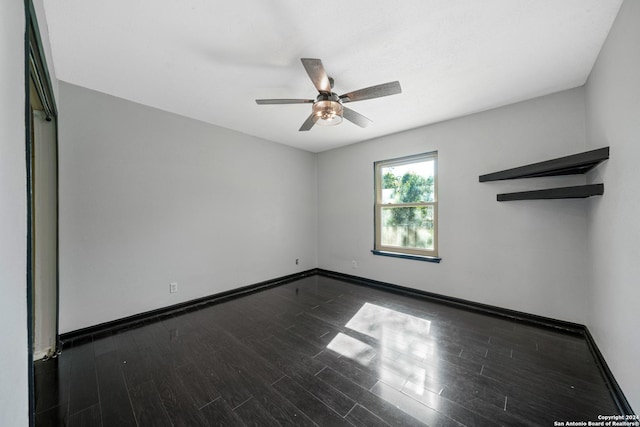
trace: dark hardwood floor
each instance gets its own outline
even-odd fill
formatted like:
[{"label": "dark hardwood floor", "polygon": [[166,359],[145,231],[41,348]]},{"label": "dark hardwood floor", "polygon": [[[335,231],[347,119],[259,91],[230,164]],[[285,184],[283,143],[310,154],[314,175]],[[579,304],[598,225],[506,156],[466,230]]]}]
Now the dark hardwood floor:
[{"label": "dark hardwood floor", "polygon": [[37,426],[317,426],[416,426],[421,425],[444,426],[553,426],[555,421],[596,421],[598,416],[618,413],[583,337],[569,335],[316,275],[240,298],[74,343],[57,358],[35,364]]}]

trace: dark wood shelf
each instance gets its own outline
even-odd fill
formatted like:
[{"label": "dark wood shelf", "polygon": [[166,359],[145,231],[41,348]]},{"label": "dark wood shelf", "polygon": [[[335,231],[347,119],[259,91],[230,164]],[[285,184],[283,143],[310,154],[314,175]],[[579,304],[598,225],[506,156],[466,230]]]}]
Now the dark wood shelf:
[{"label": "dark wood shelf", "polygon": [[497,194],[497,201],[535,200],[552,199],[583,198],[604,194],[604,184],[592,184],[590,185],[586,185],[556,188],[520,192]]},{"label": "dark wood shelf", "polygon": [[609,158],[609,147],[604,147],[599,149],[541,162],[483,175],[479,176],[479,181],[484,182],[502,180],[564,175],[583,174],[587,172],[603,161]]}]

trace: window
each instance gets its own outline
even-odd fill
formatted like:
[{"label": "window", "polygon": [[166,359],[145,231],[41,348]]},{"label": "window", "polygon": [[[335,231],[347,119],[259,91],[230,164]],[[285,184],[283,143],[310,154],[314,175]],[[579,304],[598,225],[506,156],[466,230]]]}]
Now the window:
[{"label": "window", "polygon": [[433,152],[401,158],[375,162],[375,188],[376,192],[375,213],[375,244],[374,253],[394,255],[404,255],[430,257],[437,257],[437,153]]}]

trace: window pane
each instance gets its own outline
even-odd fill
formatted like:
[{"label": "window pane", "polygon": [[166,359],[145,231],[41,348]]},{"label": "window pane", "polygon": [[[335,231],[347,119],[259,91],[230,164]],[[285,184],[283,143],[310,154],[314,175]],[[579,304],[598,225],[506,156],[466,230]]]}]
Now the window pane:
[{"label": "window pane", "polygon": [[413,163],[381,167],[382,183],[382,204],[397,203],[428,202],[434,201],[434,160],[426,160]]},{"label": "window pane", "polygon": [[434,206],[423,206],[419,207],[382,207],[381,240],[382,246],[405,247],[430,250],[434,249]]}]

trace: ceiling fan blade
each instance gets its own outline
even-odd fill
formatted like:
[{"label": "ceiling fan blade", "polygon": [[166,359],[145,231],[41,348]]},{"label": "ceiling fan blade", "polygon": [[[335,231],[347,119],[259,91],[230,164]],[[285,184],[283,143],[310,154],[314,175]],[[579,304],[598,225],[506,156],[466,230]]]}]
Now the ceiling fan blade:
[{"label": "ceiling fan blade", "polygon": [[394,81],[353,91],[339,96],[343,103],[352,102],[375,98],[387,96],[401,93],[400,83],[398,81]]},{"label": "ceiling fan blade", "polygon": [[305,121],[300,128],[299,131],[308,131],[314,126],[318,119],[318,117],[316,114],[312,113]]},{"label": "ceiling fan blade", "polygon": [[322,93],[331,93],[331,86],[329,78],[326,72],[320,59],[305,58],[301,58],[301,61],[306,71],[317,90]]},{"label": "ceiling fan blade", "polygon": [[343,117],[348,120],[357,125],[363,128],[367,127],[373,123],[371,120],[359,113],[349,108],[343,106]]},{"label": "ceiling fan blade", "polygon": [[311,99],[310,100],[306,99],[255,99],[256,103],[260,105],[273,104],[289,104],[308,103],[312,103],[315,101]]}]

